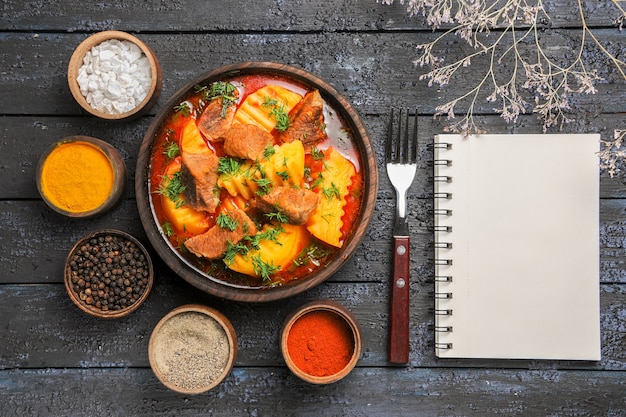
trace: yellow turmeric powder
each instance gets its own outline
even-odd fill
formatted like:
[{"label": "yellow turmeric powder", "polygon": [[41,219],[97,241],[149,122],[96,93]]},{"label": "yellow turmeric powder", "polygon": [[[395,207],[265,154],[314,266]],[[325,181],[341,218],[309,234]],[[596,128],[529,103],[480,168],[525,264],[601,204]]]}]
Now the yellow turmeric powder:
[{"label": "yellow turmeric powder", "polygon": [[42,166],[41,173],[41,189],[44,196],[53,204],[61,209],[69,212],[78,213],[94,210],[103,204],[112,192],[114,184],[114,174],[112,164],[107,155],[95,146],[87,142],[68,142],[58,146],[49,154]]}]

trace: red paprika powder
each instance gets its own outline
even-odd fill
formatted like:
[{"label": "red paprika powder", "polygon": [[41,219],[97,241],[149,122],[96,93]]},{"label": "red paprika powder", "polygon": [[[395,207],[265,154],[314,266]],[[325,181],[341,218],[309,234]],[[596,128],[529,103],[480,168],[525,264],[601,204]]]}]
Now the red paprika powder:
[{"label": "red paprika powder", "polygon": [[287,346],[290,358],[299,369],[307,374],[320,377],[333,375],[344,369],[350,361],[354,351],[354,338],[350,327],[343,318],[332,312],[322,310],[308,312],[294,322],[290,330],[287,339]]}]

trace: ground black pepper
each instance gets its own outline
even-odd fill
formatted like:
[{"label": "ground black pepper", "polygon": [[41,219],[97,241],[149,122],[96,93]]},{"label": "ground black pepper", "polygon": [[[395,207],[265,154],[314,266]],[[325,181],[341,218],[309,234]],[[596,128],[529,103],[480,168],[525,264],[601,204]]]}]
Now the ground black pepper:
[{"label": "ground black pepper", "polygon": [[92,238],[78,248],[72,256],[69,263],[72,290],[85,306],[94,307],[103,311],[116,311],[129,307],[139,300],[147,288],[149,277],[149,264],[142,250],[132,241],[118,235],[101,235]]},{"label": "ground black pepper", "polygon": [[196,390],[211,386],[219,377],[223,377],[228,365],[231,346],[227,335],[222,325],[213,318],[203,313],[191,311],[187,311],[175,315],[166,320],[153,337],[154,365],[164,380],[177,387],[187,390]]}]

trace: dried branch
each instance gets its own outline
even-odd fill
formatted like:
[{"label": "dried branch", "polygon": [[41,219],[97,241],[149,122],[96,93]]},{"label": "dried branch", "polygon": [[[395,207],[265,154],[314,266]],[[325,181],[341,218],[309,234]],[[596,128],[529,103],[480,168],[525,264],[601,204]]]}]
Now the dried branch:
[{"label": "dried branch", "polygon": [[600,168],[608,173],[612,178],[620,171],[624,161],[626,161],[626,150],[621,149],[623,141],[626,140],[626,130],[614,130],[614,137],[612,141],[601,141],[602,147],[601,151],[598,154],[600,162]]},{"label": "dried branch", "polygon": [[[445,130],[466,134],[483,132],[474,120],[474,111],[480,98],[498,105],[494,110],[508,123],[516,122],[520,114],[531,112],[536,114],[542,119],[544,132],[551,128],[561,128],[573,119],[567,115],[570,108],[570,99],[573,94],[596,94],[596,84],[602,81],[597,68],[592,68],[584,58],[584,53],[590,45],[596,46],[626,81],[626,63],[608,50],[589,28],[581,0],[576,1],[581,21],[581,37],[571,61],[564,64],[551,57],[541,43],[539,22],[551,19],[540,0],[400,0],[400,4],[406,4],[408,16],[422,15],[432,30],[442,30],[433,41],[417,45],[418,56],[413,62],[430,70],[419,78],[428,80],[428,85],[445,86],[462,77],[463,71],[477,59],[487,59],[487,65],[471,67],[473,74],[483,71],[477,83],[460,92],[456,97],[435,109],[435,117],[446,116],[452,122]],[[467,54],[455,62],[447,63],[444,56],[437,55],[438,46],[449,36],[460,36],[471,48]],[[618,0],[610,0],[620,15],[613,21],[621,31],[626,19],[626,12]],[[619,148],[624,137],[624,130],[616,130],[616,146],[604,147],[614,151]],[[462,105],[468,106],[460,120],[456,120],[455,108]],[[392,4],[395,0],[377,0],[384,4]],[[507,63],[508,74],[503,69],[502,62]],[[619,158],[625,157],[621,151],[614,155]],[[528,48],[533,48],[534,53],[528,54]]]}]

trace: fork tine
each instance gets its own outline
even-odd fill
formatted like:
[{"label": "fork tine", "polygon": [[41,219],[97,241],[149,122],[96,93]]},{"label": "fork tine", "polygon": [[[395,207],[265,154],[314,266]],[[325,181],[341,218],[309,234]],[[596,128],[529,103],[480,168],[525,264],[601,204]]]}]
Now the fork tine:
[{"label": "fork tine", "polygon": [[415,119],[413,133],[413,147],[410,162],[413,163],[417,163],[418,157],[417,159],[418,143],[419,145],[418,138],[418,112],[416,107],[415,112]]},{"label": "fork tine", "polygon": [[392,161],[392,146],[393,130],[394,112],[394,108],[392,107],[391,109],[387,135],[386,142],[386,156],[385,154],[386,162],[388,163]]},{"label": "fork tine", "polygon": [[404,109],[400,108],[398,117],[397,136],[395,140],[392,140],[394,149],[393,150],[394,155],[393,160],[395,163],[399,163],[401,160],[401,136],[402,124],[403,110]]},{"label": "fork tine", "polygon": [[[410,114],[409,109],[399,108],[397,117],[395,114],[396,110],[392,107],[390,113],[385,150],[386,163],[409,164],[413,164],[417,162],[418,141],[418,132],[417,109],[415,109],[415,119],[412,131],[410,134]],[[397,121],[397,128],[394,130],[394,125]]]},{"label": "fork tine", "polygon": [[[404,121],[405,122],[403,142],[402,143],[401,159],[401,163],[404,164],[408,163],[409,154],[410,150],[409,139],[409,112],[406,108],[406,113]],[[399,131],[400,133],[400,126]],[[401,120],[402,122],[402,117]]]}]

